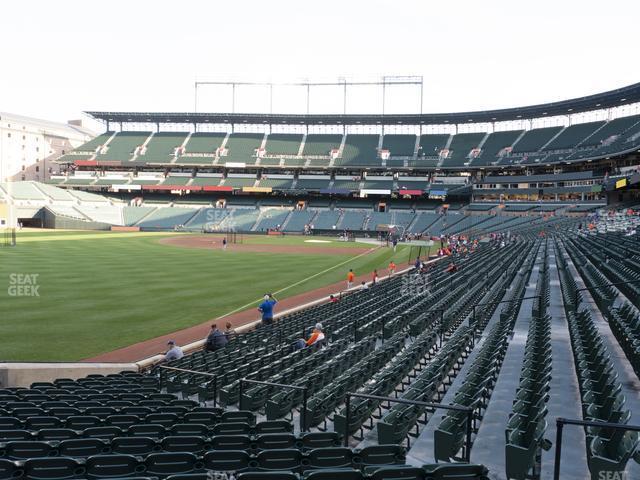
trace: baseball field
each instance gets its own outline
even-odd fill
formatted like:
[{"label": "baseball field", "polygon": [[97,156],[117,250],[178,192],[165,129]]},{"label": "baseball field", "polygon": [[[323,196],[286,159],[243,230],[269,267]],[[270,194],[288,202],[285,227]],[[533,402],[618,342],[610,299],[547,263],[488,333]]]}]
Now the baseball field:
[{"label": "baseball field", "polygon": [[194,234],[142,232],[24,231],[18,233],[17,246],[0,248],[0,278],[4,285],[0,293],[0,361],[73,361],[85,359],[206,322],[214,318],[255,307],[263,293],[272,292],[280,300],[343,281],[350,267],[360,276],[385,267],[392,258],[399,267],[407,264],[410,248],[401,245],[394,254],[393,249],[372,244],[340,241],[322,237],[244,235],[242,243],[230,244],[223,250],[221,236]]}]

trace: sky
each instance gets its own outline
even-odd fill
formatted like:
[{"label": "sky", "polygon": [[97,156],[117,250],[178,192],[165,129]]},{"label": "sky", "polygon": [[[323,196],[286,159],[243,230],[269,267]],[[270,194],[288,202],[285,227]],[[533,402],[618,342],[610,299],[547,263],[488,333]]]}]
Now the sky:
[{"label": "sky", "polygon": [[[381,76],[414,75],[424,77],[423,112],[468,111],[526,105],[578,97],[640,82],[640,62],[637,57],[637,23],[640,16],[640,3],[636,0],[581,1],[447,0],[321,0],[250,0],[217,1],[113,0],[102,2],[87,0],[21,0],[4,2],[0,19],[0,110],[57,121],[79,118],[84,110],[133,111],[194,111],[194,81],[239,81],[268,82],[328,81],[340,79],[378,80]],[[417,113],[420,109],[418,87],[388,87],[386,108],[389,113]],[[381,90],[374,86],[349,89],[348,113],[369,113],[381,110]],[[268,88],[238,88],[235,111],[269,112]],[[306,106],[304,91],[294,88],[274,87],[273,111],[302,113]],[[231,111],[230,88],[201,87],[197,111]],[[309,103],[313,114],[342,110],[342,89],[325,87],[314,89]]]}]

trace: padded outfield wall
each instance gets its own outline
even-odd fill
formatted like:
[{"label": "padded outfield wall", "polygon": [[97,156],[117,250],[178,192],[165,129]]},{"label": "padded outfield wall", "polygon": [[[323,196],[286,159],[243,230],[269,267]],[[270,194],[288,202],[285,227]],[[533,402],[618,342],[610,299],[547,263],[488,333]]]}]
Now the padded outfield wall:
[{"label": "padded outfield wall", "polygon": [[56,229],[83,230],[111,230],[111,224],[88,221],[61,216],[56,214],[47,208],[41,210],[43,218],[43,225],[45,228]]}]

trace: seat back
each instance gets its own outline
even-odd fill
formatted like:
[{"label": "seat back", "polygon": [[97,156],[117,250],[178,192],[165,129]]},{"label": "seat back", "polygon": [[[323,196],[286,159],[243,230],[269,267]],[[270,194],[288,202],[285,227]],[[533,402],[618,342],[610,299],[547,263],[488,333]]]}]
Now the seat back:
[{"label": "seat back", "polygon": [[156,475],[163,477],[174,474],[192,473],[203,469],[204,463],[196,457],[193,453],[183,452],[163,452],[161,453],[155,453],[147,456],[145,460],[146,470],[147,474]]}]

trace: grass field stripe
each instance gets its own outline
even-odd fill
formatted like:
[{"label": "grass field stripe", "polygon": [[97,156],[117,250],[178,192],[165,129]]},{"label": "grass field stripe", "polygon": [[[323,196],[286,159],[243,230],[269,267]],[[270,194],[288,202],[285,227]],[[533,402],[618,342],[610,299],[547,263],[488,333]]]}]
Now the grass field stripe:
[{"label": "grass field stripe", "polygon": [[[283,292],[287,290],[310,280],[316,277],[331,271],[339,267],[355,260],[365,255],[367,255],[378,249],[380,247],[375,247],[377,248],[372,248],[354,257],[348,259],[340,263],[292,284],[279,290],[274,292],[276,294]],[[218,318],[223,318],[243,310],[253,305],[258,302],[263,298],[259,298],[247,304],[229,312]]]}]

